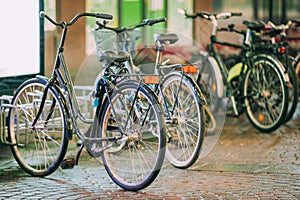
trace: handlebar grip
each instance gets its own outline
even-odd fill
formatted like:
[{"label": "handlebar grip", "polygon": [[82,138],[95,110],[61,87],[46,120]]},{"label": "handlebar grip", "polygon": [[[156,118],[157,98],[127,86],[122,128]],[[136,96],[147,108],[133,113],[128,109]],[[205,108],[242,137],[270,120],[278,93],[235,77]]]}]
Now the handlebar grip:
[{"label": "handlebar grip", "polygon": [[44,11],[40,11],[40,18],[44,18],[46,14]]},{"label": "handlebar grip", "polygon": [[231,13],[231,16],[242,16],[242,13]]},{"label": "handlebar grip", "polygon": [[113,18],[113,16],[109,14],[104,14],[96,13],[95,16],[97,18],[105,19],[110,20],[114,19]]},{"label": "handlebar grip", "polygon": [[150,20],[148,22],[148,25],[152,26],[154,24],[167,21],[166,18],[160,18],[156,19]]}]

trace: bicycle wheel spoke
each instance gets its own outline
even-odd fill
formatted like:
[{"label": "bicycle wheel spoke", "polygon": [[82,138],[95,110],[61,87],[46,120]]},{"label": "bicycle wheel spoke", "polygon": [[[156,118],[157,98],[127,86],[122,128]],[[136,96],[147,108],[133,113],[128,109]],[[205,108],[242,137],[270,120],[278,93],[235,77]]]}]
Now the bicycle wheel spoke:
[{"label": "bicycle wheel spoke", "polygon": [[281,123],[285,116],[287,105],[287,97],[288,93],[283,79],[276,65],[275,60],[271,60],[266,57],[261,56],[255,59],[251,70],[249,70],[244,81],[244,86],[245,103],[247,107],[247,115],[251,123],[258,129],[264,132],[269,132],[274,130],[279,127]]},{"label": "bicycle wheel spoke", "polygon": [[[149,94],[143,89],[140,90],[136,96],[136,93],[138,86],[135,82],[125,82],[119,85],[118,90],[111,95],[111,103],[106,103],[104,107],[105,109],[102,117],[98,116],[102,137],[111,137],[118,136],[115,143],[108,149],[103,152],[102,157],[104,165],[109,175],[119,186],[128,190],[138,190],[145,187],[151,183],[157,175],[162,165],[164,152],[162,145],[166,141],[165,130],[162,126],[162,122],[158,104],[154,102]],[[119,120],[120,127],[113,132],[106,129],[110,126],[116,124],[115,120]],[[101,146],[106,146],[110,145],[111,141],[105,141]],[[120,134],[120,130],[125,131]],[[112,108],[116,111],[115,114]]]},{"label": "bicycle wheel spoke", "polygon": [[195,89],[192,82],[187,81],[187,79],[183,78],[182,75],[173,73],[169,75],[162,83],[163,88],[162,93],[160,96],[161,102],[165,101],[168,102],[168,106],[166,108],[171,114],[170,123],[167,123],[167,129],[171,138],[167,146],[167,152],[166,157],[171,163],[173,165],[180,168],[186,168],[193,164],[197,159],[202,145],[204,132],[203,109],[199,104],[199,100],[197,99],[197,95],[194,93]]},{"label": "bicycle wheel spoke", "polygon": [[34,127],[32,127],[32,122],[34,121],[41,102],[41,97],[46,86],[44,82],[39,79],[30,79],[21,86],[16,93],[12,102],[16,109],[11,111],[9,117],[10,123],[9,136],[12,142],[16,142],[18,144],[12,148],[13,154],[19,165],[28,173],[34,176],[45,176],[50,174],[58,168],[64,157],[67,148],[68,142],[66,138],[66,134],[64,133],[66,125],[62,106],[59,102],[59,97],[54,90],[49,89],[45,101],[45,105],[42,109],[42,113]]}]

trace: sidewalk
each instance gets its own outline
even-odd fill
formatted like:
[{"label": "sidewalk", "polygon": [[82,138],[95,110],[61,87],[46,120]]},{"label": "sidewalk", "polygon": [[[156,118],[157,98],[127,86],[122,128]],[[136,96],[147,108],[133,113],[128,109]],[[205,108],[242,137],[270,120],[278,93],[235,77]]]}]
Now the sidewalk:
[{"label": "sidewalk", "polygon": [[224,129],[219,140],[209,155],[199,160],[189,170],[181,170],[171,167],[167,163],[154,183],[144,190],[137,192],[129,192],[121,190],[112,182],[105,171],[103,166],[88,157],[79,161],[79,165],[72,170],[59,170],[46,178],[34,178],[24,173],[10,157],[10,152],[8,148],[0,146],[1,153],[0,158],[0,199],[170,199],[174,200],[183,199],[300,199],[300,118],[297,114],[295,119],[271,134],[263,134],[256,131],[249,123],[245,115],[238,118],[227,118]]}]

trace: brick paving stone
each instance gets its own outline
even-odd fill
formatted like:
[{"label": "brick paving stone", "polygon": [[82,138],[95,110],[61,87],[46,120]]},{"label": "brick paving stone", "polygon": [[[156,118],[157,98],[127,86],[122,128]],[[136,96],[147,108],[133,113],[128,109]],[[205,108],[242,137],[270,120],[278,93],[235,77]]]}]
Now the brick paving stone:
[{"label": "brick paving stone", "polygon": [[156,199],[172,200],[189,199],[244,199],[248,200],[257,199],[300,199],[300,167],[299,163],[300,151],[300,119],[295,119],[272,134],[262,134],[258,132],[251,126],[246,126],[245,115],[240,118],[231,120],[227,122],[223,132],[213,150],[204,158],[199,159],[190,169],[184,170],[176,169],[166,163],[154,183],[144,190],[137,192],[123,191],[111,181],[104,168],[92,159],[85,158],[72,170],[58,170],[46,178],[37,178],[29,176],[18,167],[15,161],[0,158],[0,200],[13,199],[60,199],[64,200],[83,199]]}]

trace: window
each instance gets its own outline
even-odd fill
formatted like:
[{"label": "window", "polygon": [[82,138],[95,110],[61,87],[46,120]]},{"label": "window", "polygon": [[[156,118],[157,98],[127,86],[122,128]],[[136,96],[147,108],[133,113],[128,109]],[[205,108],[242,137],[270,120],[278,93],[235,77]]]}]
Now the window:
[{"label": "window", "polygon": [[40,16],[39,18],[40,5],[39,1],[33,0],[16,0],[12,1],[6,1],[0,8],[0,22],[2,27],[0,41],[1,46],[0,49],[1,54],[0,73],[0,78],[24,75],[36,74],[40,73],[40,60],[41,62],[40,49],[41,45],[40,40]]}]

